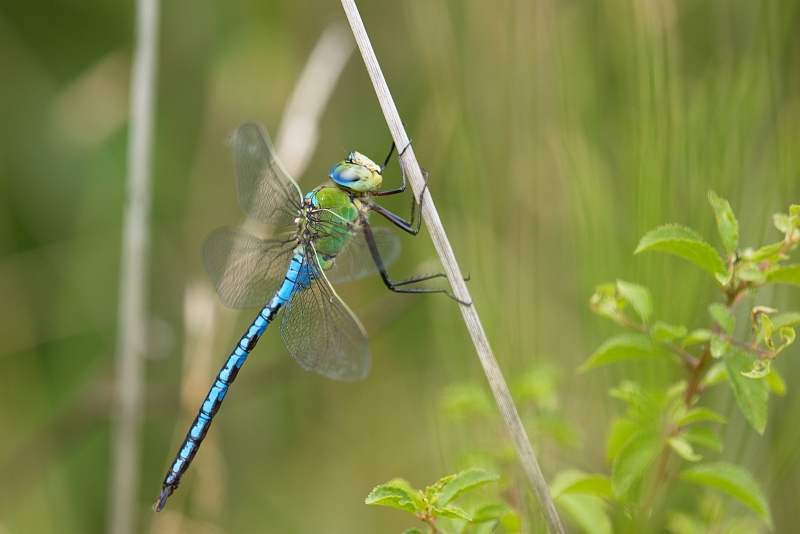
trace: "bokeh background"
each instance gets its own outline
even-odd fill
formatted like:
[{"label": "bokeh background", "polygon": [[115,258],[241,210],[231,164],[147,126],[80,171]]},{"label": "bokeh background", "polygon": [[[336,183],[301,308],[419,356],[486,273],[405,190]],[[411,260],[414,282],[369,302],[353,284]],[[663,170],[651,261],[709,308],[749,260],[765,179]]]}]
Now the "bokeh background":
[{"label": "bokeh background", "polygon": [[[627,376],[661,387],[677,377],[667,368],[622,364],[579,376],[574,371],[615,327],[588,312],[587,302],[596,284],[621,278],[651,287],[657,316],[692,327],[707,325],[704,303],[715,296],[713,285],[701,271],[673,257],[631,254],[643,232],[668,221],[693,226],[719,247],[706,195],[709,188],[729,199],[740,220],[743,247],[777,241],[770,215],[800,201],[800,8],[796,1],[550,0],[524,1],[360,0],[359,7],[442,218],[501,366],[510,382],[530,374],[552,377],[548,409],[560,418],[557,432],[523,409],[547,478],[568,467],[608,473],[603,444],[607,423],[622,407],[606,391]],[[150,323],[138,532],[298,532],[351,533],[400,532],[414,521],[398,511],[362,504],[372,487],[400,475],[420,487],[469,463],[465,458],[508,454],[508,439],[491,413],[479,424],[455,421],[442,411],[442,393],[460,386],[487,389],[456,305],[446,297],[391,295],[377,278],[342,285],[339,292],[369,329],[373,371],[363,384],[340,384],[304,372],[290,359],[272,327],[245,366],[182,486],[159,516],[150,511],[167,467],[216,370],[255,312],[228,311],[216,303],[199,259],[203,238],[217,226],[242,222],[227,137],[243,120],[258,119],[274,134],[309,55],[326,27],[346,20],[335,0],[165,0],[162,7],[148,302]],[[103,533],[107,522],[113,379],[134,4],[96,0],[0,1],[0,533]],[[787,396],[771,399],[768,431],[760,437],[745,424],[727,390],[707,398],[732,421],[722,431],[728,447],[721,456],[753,471],[770,498],[777,532],[790,532],[800,521],[796,490],[800,485],[800,355],[794,346],[777,363],[790,387]],[[305,191],[322,181],[333,163],[354,148],[380,160],[391,140],[359,55],[351,56],[320,119],[320,142],[299,182]],[[397,278],[439,269],[432,246],[426,234],[403,238],[404,254],[390,271]],[[800,289],[784,286],[759,294],[755,301],[784,310],[800,309]],[[408,209],[408,198],[388,198],[384,205],[401,213]],[[400,180],[395,166],[387,172],[386,185]]]}]

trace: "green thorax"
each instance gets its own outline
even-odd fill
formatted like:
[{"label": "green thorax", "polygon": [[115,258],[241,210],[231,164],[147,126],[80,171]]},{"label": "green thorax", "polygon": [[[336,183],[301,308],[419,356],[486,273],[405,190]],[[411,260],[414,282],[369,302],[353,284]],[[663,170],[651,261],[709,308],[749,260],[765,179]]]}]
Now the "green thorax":
[{"label": "green thorax", "polygon": [[311,191],[306,196],[306,208],[303,217],[300,222],[300,232],[313,241],[320,264],[325,271],[331,267],[336,256],[352,237],[353,229],[357,226],[361,212],[366,213],[365,204],[356,196],[363,196],[347,192],[337,186],[323,185]]}]

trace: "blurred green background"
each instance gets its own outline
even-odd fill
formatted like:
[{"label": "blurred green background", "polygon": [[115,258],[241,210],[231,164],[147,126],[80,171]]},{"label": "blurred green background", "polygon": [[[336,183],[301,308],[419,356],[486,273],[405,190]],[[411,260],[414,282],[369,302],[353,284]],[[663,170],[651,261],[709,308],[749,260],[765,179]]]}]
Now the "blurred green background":
[{"label": "blurred green background", "polygon": [[[576,431],[574,447],[530,428],[546,477],[569,467],[608,473],[602,444],[609,419],[622,408],[605,393],[625,376],[662,386],[675,377],[665,368],[620,365],[578,376],[574,370],[614,328],[587,310],[594,285],[619,278],[648,285],[653,290],[657,317],[696,328],[706,324],[705,303],[715,297],[713,285],[699,269],[672,257],[631,254],[643,232],[668,221],[693,226],[719,247],[706,195],[709,188],[729,199],[740,220],[743,247],[778,240],[770,215],[800,201],[800,15],[796,1],[551,0],[523,1],[361,0],[358,5],[436,202],[497,357],[509,380],[545,363],[559,369],[558,411]],[[374,369],[363,384],[339,384],[302,371],[284,351],[275,328],[269,329],[237,381],[183,484],[159,516],[150,511],[168,465],[218,367],[255,312],[236,313],[213,303],[199,257],[204,237],[216,227],[241,222],[227,137],[243,120],[258,119],[273,134],[311,50],[326,26],[346,19],[335,0],[165,0],[162,9],[153,191],[149,353],[142,446],[140,532],[260,532],[389,533],[415,525],[400,512],[362,504],[372,487],[400,475],[420,487],[458,469],[474,443],[505,450],[508,438],[496,423],[470,430],[446,420],[437,406],[446,386],[467,382],[485,389],[485,381],[456,305],[446,297],[391,295],[377,278],[342,285],[339,292],[369,329]],[[104,532],[108,497],[111,405],[127,131],[127,108],[134,7],[132,1],[74,0],[0,1],[0,534]],[[732,420],[723,430],[727,458],[753,471],[770,497],[777,532],[790,532],[800,521],[800,409],[798,348],[793,346],[777,364],[789,384],[788,396],[771,399],[768,431],[759,437],[745,424],[727,390],[707,399]],[[391,140],[359,55],[352,55],[321,119],[321,141],[300,183],[304,191],[323,181],[330,167],[352,149],[382,159]],[[397,278],[439,269],[432,246],[425,235],[403,238],[404,256],[390,271]],[[800,309],[800,290],[783,286],[755,299],[783,310]],[[409,197],[388,199],[384,205],[404,214]],[[385,184],[398,184],[399,171],[391,166]]]}]

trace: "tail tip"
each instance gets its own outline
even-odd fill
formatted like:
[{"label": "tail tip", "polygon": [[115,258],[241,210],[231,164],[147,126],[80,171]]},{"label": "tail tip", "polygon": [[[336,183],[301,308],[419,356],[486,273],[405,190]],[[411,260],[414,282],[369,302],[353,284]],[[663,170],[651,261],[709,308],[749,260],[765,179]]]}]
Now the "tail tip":
[{"label": "tail tip", "polygon": [[170,487],[164,486],[162,489],[156,502],[153,504],[152,509],[157,512],[160,512],[164,507],[168,498],[172,492]]}]

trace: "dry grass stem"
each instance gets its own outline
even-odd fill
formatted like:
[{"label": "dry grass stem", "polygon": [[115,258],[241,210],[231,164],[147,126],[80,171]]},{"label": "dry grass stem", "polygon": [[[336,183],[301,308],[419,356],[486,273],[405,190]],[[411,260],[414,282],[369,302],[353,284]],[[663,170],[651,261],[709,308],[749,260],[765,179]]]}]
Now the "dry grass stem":
[{"label": "dry grass stem", "polygon": [[[499,409],[507,426],[528,482],[542,511],[550,532],[554,534],[562,534],[564,530],[529,440],[524,429],[514,402],[487,339],[474,305],[463,305],[459,306]],[[341,0],[372,82],[394,141],[398,147],[406,147],[409,141],[355,4],[354,0]],[[429,190],[425,188],[422,214],[455,295],[464,302],[472,301],[439,217]],[[414,193],[418,197],[424,186],[424,179],[412,147],[407,148],[401,158]]]},{"label": "dry grass stem", "polygon": [[111,461],[108,530],[112,534],[129,534],[136,531],[136,518],[139,509],[138,496],[141,430],[143,413],[143,366],[147,343],[147,331],[146,296],[148,292],[148,269],[150,242],[151,172],[158,58],[159,0],[137,0],[135,47],[131,83],[130,119],[127,158],[127,178],[123,224],[116,360],[116,400]]}]

